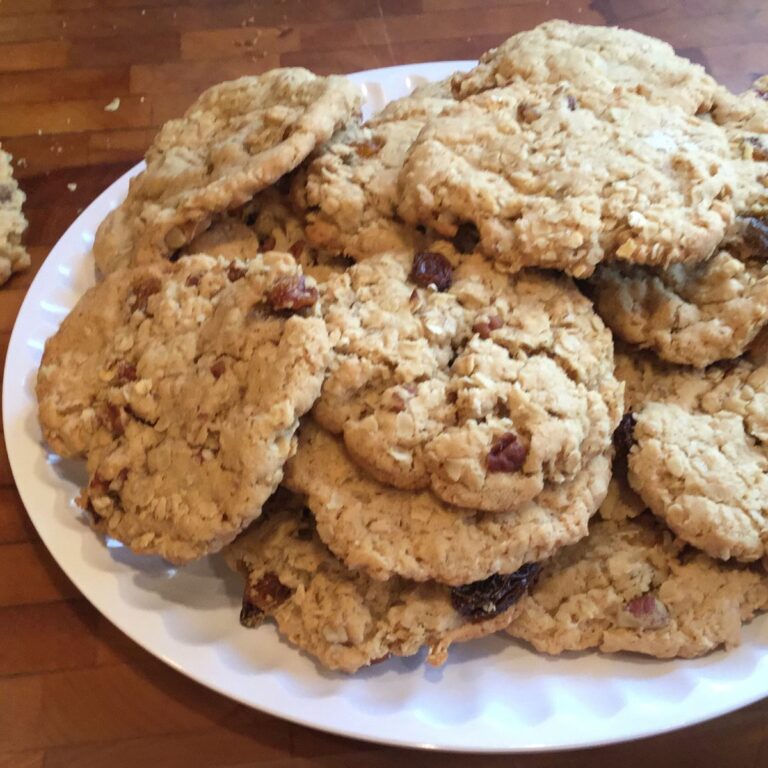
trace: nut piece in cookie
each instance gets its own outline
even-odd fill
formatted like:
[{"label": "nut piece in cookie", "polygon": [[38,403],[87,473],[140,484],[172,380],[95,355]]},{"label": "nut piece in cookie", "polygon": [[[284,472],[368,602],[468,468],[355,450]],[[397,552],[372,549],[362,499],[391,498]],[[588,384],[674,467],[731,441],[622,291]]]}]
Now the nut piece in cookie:
[{"label": "nut piece in cookie", "polygon": [[378,581],[397,575],[418,581],[435,580],[455,587],[483,581],[497,574],[512,574],[528,563],[544,560],[565,546],[586,536],[588,521],[605,497],[611,470],[609,456],[597,456],[572,480],[547,486],[535,499],[505,513],[488,513],[451,506],[428,491],[402,491],[377,482],[352,461],[340,440],[309,421],[303,422],[297,452],[286,466],[285,485],[304,496],[315,517],[320,537],[348,568],[363,570]]},{"label": "nut piece in cookie", "polygon": [[730,566],[700,553],[689,555],[665,528],[646,517],[631,519],[594,520],[588,538],[563,550],[545,564],[531,594],[520,601],[520,614],[508,629],[509,634],[532,644],[536,650],[551,654],[592,649],[610,652],[628,651],[663,658],[701,656],[721,646],[729,648],[739,645],[741,625],[757,612],[768,608],[768,575],[753,568]]},{"label": "nut piece in cookie", "polygon": [[94,254],[98,268],[105,274],[117,268],[169,257],[208,227],[213,216],[242,205],[299,165],[316,146],[322,143],[359,111],[361,96],[358,88],[343,77],[319,77],[302,68],[286,68],[219,84],[204,92],[180,119],[166,122],[146,154],[147,169],[132,180],[127,199],[103,221],[96,235]]},{"label": "nut piece in cookie", "polygon": [[428,663],[438,665],[446,662],[449,645],[490,634],[506,627],[516,614],[516,604],[525,592],[523,578],[497,577],[497,581],[515,585],[516,589],[492,590],[493,607],[487,598],[477,610],[468,608],[473,593],[478,600],[483,587],[476,585],[462,588],[466,594],[456,606],[456,590],[435,582],[418,583],[395,577],[386,581],[375,581],[360,571],[348,570],[320,540],[300,498],[281,489],[268,503],[264,519],[259,521],[224,550],[227,563],[246,578],[241,623],[252,628],[268,617],[275,621],[280,633],[327,668],[350,673],[393,656],[411,656],[426,646]]},{"label": "nut piece in cookie", "polygon": [[38,376],[37,389],[40,422],[47,442],[63,457],[86,457],[90,481],[80,500],[92,515],[93,528],[125,543],[137,552],[156,553],[181,564],[219,549],[261,513],[262,506],[281,480],[283,464],[294,450],[299,418],[310,409],[319,394],[329,357],[329,342],[313,283],[306,279],[299,309],[284,303],[277,311],[269,297],[287,281],[304,280],[292,256],[272,251],[243,262],[197,256],[118,271],[87,292],[46,346]]},{"label": "nut piece in cookie", "polygon": [[373,255],[322,286],[325,316],[336,353],[313,416],[324,428],[342,436],[352,459],[381,482],[401,489],[430,489],[445,502],[470,509],[504,513],[535,498],[547,484],[573,480],[592,458],[606,452],[623,409],[621,388],[613,375],[613,340],[587,301],[568,279],[532,273],[511,277],[500,273],[478,255],[457,255],[442,244],[425,253]]},{"label": "nut piece in cookie", "polygon": [[30,266],[30,256],[21,243],[22,236],[27,226],[27,221],[21,210],[26,198],[13,176],[12,157],[0,148],[0,287],[14,274]]}]

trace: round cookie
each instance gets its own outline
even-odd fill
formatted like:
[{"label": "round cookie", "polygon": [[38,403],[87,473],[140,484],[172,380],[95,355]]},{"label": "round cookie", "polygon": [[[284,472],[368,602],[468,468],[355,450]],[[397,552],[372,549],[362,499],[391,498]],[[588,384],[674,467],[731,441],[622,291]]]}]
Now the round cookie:
[{"label": "round cookie", "polygon": [[675,54],[673,47],[662,41],[631,30],[609,27],[573,24],[562,20],[554,20],[513,36],[497,47],[483,54],[478,65],[466,73],[457,73],[452,79],[453,91],[458,99],[522,79],[534,83],[558,83],[567,80],[580,90],[600,90],[608,92],[618,88],[640,95],[652,103],[676,105],[690,114],[706,111],[711,105],[718,85],[701,66]]},{"label": "round cookie", "polygon": [[613,342],[591,306],[567,279],[530,272],[512,277],[497,272],[479,256],[461,257],[449,254],[457,265],[454,270],[441,252],[416,254],[381,254],[359,263],[323,286],[325,317],[335,352],[320,400],[313,413],[323,428],[342,435],[352,458],[381,482],[405,489],[430,489],[446,502],[481,511],[506,512],[536,497],[546,485],[573,479],[592,458],[606,451],[622,411],[622,391],[613,376]]},{"label": "round cookie", "polygon": [[768,267],[765,256],[742,260],[723,250],[704,263],[690,265],[677,264],[663,270],[618,263],[600,265],[591,279],[595,308],[610,328],[622,339],[641,348],[648,348],[664,359],[676,363],[704,367],[719,360],[739,357],[768,320]]},{"label": "round cookie", "polygon": [[717,558],[755,561],[768,553],[768,457],[764,448],[768,434],[768,368],[764,363],[745,360],[726,366],[716,366],[700,371],[656,364],[648,355],[635,362],[625,355],[618,355],[617,375],[625,380],[628,406],[633,411],[632,447],[628,455],[629,482],[655,514],[662,518],[679,537]]},{"label": "round cookie", "polygon": [[403,491],[386,486],[371,478],[350,459],[340,440],[308,421],[302,425],[297,453],[286,465],[285,485],[304,496],[316,519],[319,536],[349,568],[363,570],[375,579],[385,580],[395,575],[418,581],[435,580],[445,584],[460,585],[482,580],[496,573],[512,573],[525,564],[545,559],[566,545],[586,536],[588,521],[605,497],[610,476],[610,457],[597,455],[573,480],[546,487],[535,500],[520,505],[512,512],[491,514],[449,506],[428,491]]},{"label": "round cookie", "polygon": [[[226,549],[224,554],[228,564],[247,578],[240,621],[250,628],[271,617],[280,631],[291,643],[313,656],[326,668],[351,673],[392,656],[411,656],[426,645],[428,662],[433,665],[444,664],[451,644],[491,634],[507,626],[516,613],[515,599],[520,593],[513,578],[498,604],[483,605],[479,615],[467,612],[449,587],[433,582],[417,583],[394,577],[386,581],[375,581],[360,571],[350,571],[333,555],[317,536],[312,518],[297,499],[281,490],[267,505],[266,515]],[[484,584],[471,587],[478,595],[482,595]]]},{"label": "round cookie", "polygon": [[431,91],[422,90],[422,94],[403,98],[389,104],[364,126],[352,126],[333,139],[308,166],[305,177],[299,174],[293,189],[294,199],[307,210],[306,234],[309,240],[318,247],[342,253],[356,259],[391,250],[406,250],[422,247],[426,241],[425,235],[402,221],[397,214],[398,194],[397,181],[406,153],[429,117],[439,112],[453,100],[430,95]]},{"label": "round cookie", "polygon": [[86,457],[90,482],[80,501],[92,514],[94,528],[123,542],[137,552],[158,553],[179,564],[219,549],[260,513],[262,505],[281,481],[283,464],[294,450],[299,417],[309,410],[319,394],[330,351],[328,336],[317,305],[317,292],[288,254],[272,252],[242,262],[198,256],[117,271],[85,294],[46,346],[37,380],[40,424],[48,444],[63,457]]},{"label": "round cookie", "polygon": [[127,199],[105,219],[96,234],[94,254],[99,270],[106,274],[121,266],[144,263],[171,255],[208,227],[212,215],[240,206],[301,163],[314,148],[326,140],[359,111],[361,96],[358,88],[343,77],[318,77],[301,68],[286,68],[223,83],[206,90],[181,118],[165,123],[146,155],[147,169],[131,181]]},{"label": "round cookie", "polygon": [[22,212],[22,207],[26,197],[19,187],[13,176],[12,156],[0,149],[0,287],[15,273],[30,266],[30,258],[28,253],[21,243],[22,236],[27,226],[27,222]]},{"label": "round cookie", "polygon": [[634,263],[661,265],[705,260],[714,252],[735,216],[734,201],[737,173],[725,130],[711,120],[694,117],[674,105],[656,105],[633,93],[580,89],[572,83],[538,84],[516,81],[509,85],[470,97],[429,121],[409,150],[399,178],[401,195],[398,210],[404,220],[433,228],[445,237],[453,237],[462,223],[471,222],[479,232],[479,248],[505,270],[516,271],[526,266],[554,268],[578,277],[589,276],[598,262],[610,257]]},{"label": "round cookie", "polygon": [[741,625],[768,606],[768,577],[758,569],[732,566],[682,548],[665,529],[644,517],[637,520],[594,520],[588,538],[559,552],[544,567],[530,595],[520,601],[520,614],[507,630],[509,634],[532,644],[537,651],[551,654],[592,649],[610,653],[625,651],[661,658],[691,658],[703,655],[723,646],[730,648],[739,645]]}]

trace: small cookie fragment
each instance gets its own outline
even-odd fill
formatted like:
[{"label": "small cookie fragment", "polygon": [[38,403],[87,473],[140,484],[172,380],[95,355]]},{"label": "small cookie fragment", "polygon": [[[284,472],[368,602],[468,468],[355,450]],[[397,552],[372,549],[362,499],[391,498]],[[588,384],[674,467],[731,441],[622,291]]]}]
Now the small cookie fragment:
[{"label": "small cookie fragment", "polygon": [[430,489],[445,502],[476,510],[504,513],[533,499],[547,484],[571,480],[608,447],[622,411],[622,389],[613,377],[613,340],[586,300],[567,279],[531,273],[510,277],[500,273],[478,255],[464,256],[431,251],[413,254],[382,254],[368,258],[324,285],[325,318],[336,352],[320,399],[314,409],[315,418],[325,428],[342,436],[352,458],[381,482],[403,489]]},{"label": "small cookie fragment", "polygon": [[301,163],[307,155],[359,111],[361,96],[357,87],[343,77],[319,77],[302,68],[286,68],[219,84],[205,91],[181,118],[165,123],[146,155],[147,169],[131,181],[127,199],[103,221],[96,235],[94,254],[98,268],[104,275],[119,267],[169,257],[209,226],[212,216],[240,206]]},{"label": "small cookie fragment", "polygon": [[530,595],[520,601],[520,614],[507,630],[509,634],[532,644],[537,651],[550,654],[595,649],[610,653],[626,651],[662,658],[691,658],[703,655],[721,646],[732,648],[740,643],[741,625],[768,606],[768,575],[753,568],[732,566],[682,549],[669,532],[645,518],[635,520],[597,520],[591,524],[588,538],[563,550],[543,566],[542,572]]},{"label": "small cookie fragment", "polygon": [[715,250],[735,217],[733,197],[738,177],[725,130],[713,122],[701,120],[673,106],[654,105],[635,93],[577,89],[571,83],[537,84],[516,80],[509,85],[472,96],[431,119],[408,151],[399,180],[401,193],[398,211],[405,221],[430,227],[444,236],[453,237],[462,223],[471,221],[480,233],[478,248],[504,270],[515,271],[527,266],[554,268],[577,277],[588,277],[598,263],[609,257],[634,263],[662,265],[706,260]]},{"label": "small cookie fragment", "polygon": [[[300,498],[281,490],[268,504],[268,513],[225,550],[225,557],[229,565],[247,578],[241,620],[247,626],[256,626],[266,618],[274,619],[280,632],[292,643],[314,657],[326,668],[350,673],[393,656],[411,656],[426,646],[428,663],[438,666],[446,661],[450,645],[493,633],[507,626],[516,613],[516,604],[525,590],[511,596],[508,591],[494,608],[469,617],[455,607],[452,589],[435,582],[417,583],[394,577],[386,581],[375,581],[360,571],[350,571],[330,552],[317,535],[312,518],[303,510]],[[475,585],[465,588],[465,593],[480,592]]]},{"label": "small cookie fragment", "polygon": [[413,492],[388,487],[371,478],[350,459],[341,441],[309,421],[302,424],[297,453],[286,465],[285,485],[304,496],[316,519],[319,536],[350,569],[361,569],[379,581],[397,575],[418,581],[434,580],[456,586],[483,580],[499,573],[513,573],[527,563],[542,561],[564,546],[586,536],[588,521],[605,497],[610,476],[610,457],[598,455],[573,480],[546,487],[534,500],[520,505],[508,513],[486,513],[451,506],[427,491]]},{"label": "small cookie fragment", "polygon": [[268,295],[281,280],[302,277],[291,255],[272,252],[244,261],[197,256],[118,271],[87,292],[46,346],[37,382],[40,421],[46,441],[61,457],[86,457],[90,481],[81,498],[95,529],[123,542],[137,552],[156,553],[181,564],[219,549],[260,513],[262,505],[281,481],[283,464],[294,450],[299,417],[311,408],[319,393],[331,349],[318,305],[303,305],[300,312],[273,310]]},{"label": "small cookie fragment", "polygon": [[30,256],[20,241],[27,226],[27,221],[21,210],[26,197],[19,187],[13,175],[12,156],[0,148],[0,286],[7,282],[13,274],[30,266]]}]

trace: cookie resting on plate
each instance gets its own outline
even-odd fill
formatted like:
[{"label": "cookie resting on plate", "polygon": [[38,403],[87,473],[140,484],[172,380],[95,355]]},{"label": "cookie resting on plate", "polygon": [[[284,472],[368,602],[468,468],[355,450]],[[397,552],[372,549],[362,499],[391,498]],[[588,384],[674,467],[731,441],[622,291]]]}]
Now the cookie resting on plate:
[{"label": "cookie resting on plate", "polygon": [[329,342],[317,302],[317,292],[289,254],[270,252],[243,262],[196,256],[117,271],[86,293],[46,346],[36,383],[40,421],[46,441],[61,457],[86,457],[90,483],[80,496],[95,529],[123,542],[137,552],[158,554],[180,564],[219,549],[255,518],[282,478],[282,465],[295,449],[294,436],[300,416],[310,409],[319,394],[329,355]]},{"label": "cookie resting on plate", "polygon": [[385,580],[395,575],[418,581],[434,580],[455,586],[483,580],[497,573],[512,573],[526,564],[543,560],[564,546],[586,536],[588,521],[605,498],[611,471],[609,456],[597,455],[573,480],[546,486],[536,498],[506,513],[488,513],[451,506],[428,491],[406,491],[389,487],[373,479],[351,460],[340,440],[308,420],[302,424],[297,453],[286,465],[284,485],[303,496],[315,517],[320,537],[349,568],[363,570],[376,579]]},{"label": "cookie resting on plate", "polygon": [[506,512],[536,497],[547,484],[572,480],[593,459],[606,451],[623,409],[621,387],[613,376],[613,340],[587,301],[567,278],[529,272],[511,277],[498,272],[479,255],[465,256],[445,250],[410,254],[383,254],[366,259],[322,286],[324,312],[335,353],[314,416],[322,426],[342,436],[352,458],[383,483],[406,489],[430,489],[447,503],[478,510]]},{"label": "cookie resting on plate", "polygon": [[351,673],[392,656],[411,656],[426,646],[428,663],[438,666],[446,660],[450,644],[484,636],[505,628],[516,614],[516,604],[537,571],[535,565],[518,574],[491,577],[488,581],[455,589],[433,582],[414,583],[395,576],[386,581],[375,581],[363,572],[348,570],[318,538],[312,518],[299,500],[281,489],[268,503],[265,516],[224,550],[227,563],[246,578],[241,621],[245,626],[255,627],[268,617],[274,619],[279,630],[290,642],[314,657],[326,668]]},{"label": "cookie resting on plate", "polygon": [[302,68],[286,68],[219,84],[204,92],[181,118],[165,123],[146,154],[147,168],[130,182],[128,198],[101,223],[94,244],[94,257],[102,274],[120,267],[169,257],[208,227],[214,215],[242,205],[296,167],[317,146],[358,113],[361,100],[359,89],[343,77],[319,77]]}]

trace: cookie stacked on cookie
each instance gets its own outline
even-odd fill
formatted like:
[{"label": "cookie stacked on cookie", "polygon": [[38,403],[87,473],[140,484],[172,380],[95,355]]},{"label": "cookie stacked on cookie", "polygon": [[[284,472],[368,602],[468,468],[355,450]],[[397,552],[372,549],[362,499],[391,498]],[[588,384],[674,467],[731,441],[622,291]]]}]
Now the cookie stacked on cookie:
[{"label": "cookie stacked on cookie", "polygon": [[[768,575],[756,565],[768,548],[763,417],[766,362],[760,329],[768,318],[766,211],[768,107],[759,90],[735,97],[665,44],[632,32],[552,22],[507,40],[468,72],[417,89],[360,125],[358,94],[344,79],[285,69],[216,86],[160,132],[125,202],[103,222],[93,252],[105,279],[89,292],[47,345],[38,381],[41,425],[48,443],[63,456],[86,458],[90,479],[80,498],[96,530],[181,563],[221,550],[246,582],[240,621],[250,628],[271,617],[288,640],[330,668],[351,672],[392,655],[411,655],[426,645],[429,662],[442,663],[450,644],[503,630],[547,653],[594,648],[666,657],[698,655],[738,641],[740,624],[768,605]],[[705,368],[750,348],[749,360]],[[627,343],[617,352],[610,328]]]}]

